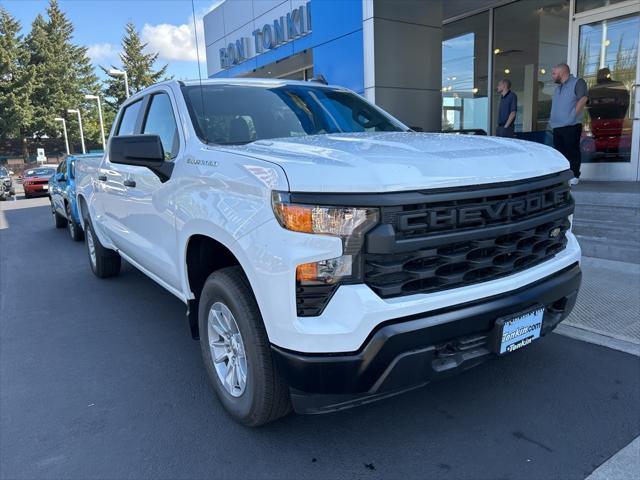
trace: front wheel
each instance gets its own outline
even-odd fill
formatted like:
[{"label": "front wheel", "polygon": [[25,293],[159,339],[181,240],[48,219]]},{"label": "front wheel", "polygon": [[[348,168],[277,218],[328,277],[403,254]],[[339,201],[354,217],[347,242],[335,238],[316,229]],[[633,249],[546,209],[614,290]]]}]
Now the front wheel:
[{"label": "front wheel", "polygon": [[66,218],[59,214],[56,210],[52,202],[51,203],[51,207],[54,220],[55,227],[59,229],[67,227],[67,222]]},{"label": "front wheel", "polygon": [[115,251],[107,248],[102,245],[96,235],[90,219],[86,217],[85,222],[85,237],[90,266],[94,274],[100,278],[106,278],[118,275],[121,267],[121,256]]},{"label": "front wheel", "polygon": [[74,220],[72,215],[71,206],[69,203],[66,203],[66,207],[67,225],[69,233],[73,241],[79,241],[83,240],[83,232],[81,228]]},{"label": "front wheel", "polygon": [[246,277],[241,268],[236,266],[222,269],[211,274],[204,285],[199,304],[199,327],[201,351],[209,379],[219,399],[229,414],[237,421],[248,426],[258,426],[274,421],[290,412],[291,406],[288,389],[276,369],[271,354],[270,345],[255,298]]}]

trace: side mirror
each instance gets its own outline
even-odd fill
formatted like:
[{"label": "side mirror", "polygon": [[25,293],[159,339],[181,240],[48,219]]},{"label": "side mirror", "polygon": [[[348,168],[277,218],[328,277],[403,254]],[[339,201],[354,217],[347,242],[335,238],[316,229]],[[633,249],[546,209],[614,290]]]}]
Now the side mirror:
[{"label": "side mirror", "polygon": [[144,167],[148,168],[156,174],[163,182],[169,179],[173,168],[173,163],[169,162],[165,162],[165,156],[164,151],[160,137],[157,135],[139,135],[115,136],[111,138],[109,149],[109,162],[117,164],[121,164]]},{"label": "side mirror", "polygon": [[129,135],[127,136],[116,136],[111,139],[109,154],[109,159],[111,163],[148,167],[156,167],[164,162],[164,151],[159,135]]},{"label": "side mirror", "polygon": [[64,173],[60,172],[55,174],[55,180],[58,182],[66,182],[66,178]]}]

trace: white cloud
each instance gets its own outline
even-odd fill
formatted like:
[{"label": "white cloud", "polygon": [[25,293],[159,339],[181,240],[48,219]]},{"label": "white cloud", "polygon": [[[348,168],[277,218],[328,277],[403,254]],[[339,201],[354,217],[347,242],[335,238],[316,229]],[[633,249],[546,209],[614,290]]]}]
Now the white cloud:
[{"label": "white cloud", "polygon": [[161,59],[172,61],[197,61],[196,38],[196,33],[199,42],[198,46],[200,50],[200,59],[204,64],[205,60],[203,17],[207,13],[221,3],[221,0],[216,0],[207,7],[196,12],[196,19],[195,24],[197,28],[194,35],[194,25],[193,16],[191,15],[186,23],[178,25],[170,24],[166,23],[154,25],[145,23],[142,29],[141,34],[143,41],[148,44],[147,50],[159,53]]},{"label": "white cloud", "polygon": [[160,58],[167,60],[192,61],[197,61],[196,46],[193,25],[185,24],[179,25],[163,24],[155,25],[145,24],[141,32],[143,41],[147,43],[148,50],[159,53]]},{"label": "white cloud", "polygon": [[96,64],[103,63],[112,63],[119,60],[120,47],[116,45],[108,43],[98,43],[87,46],[87,54],[91,61]]}]

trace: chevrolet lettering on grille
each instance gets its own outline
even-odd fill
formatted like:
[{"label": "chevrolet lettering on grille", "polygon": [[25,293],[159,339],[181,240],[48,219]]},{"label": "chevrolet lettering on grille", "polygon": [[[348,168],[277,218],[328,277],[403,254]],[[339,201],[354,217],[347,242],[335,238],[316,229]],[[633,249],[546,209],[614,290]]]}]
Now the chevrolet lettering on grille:
[{"label": "chevrolet lettering on grille", "polygon": [[566,203],[568,192],[563,190],[555,191],[530,195],[520,199],[512,199],[483,204],[460,206],[433,207],[421,212],[402,214],[398,215],[398,228],[402,231],[430,228],[456,227],[506,221],[532,215]]}]

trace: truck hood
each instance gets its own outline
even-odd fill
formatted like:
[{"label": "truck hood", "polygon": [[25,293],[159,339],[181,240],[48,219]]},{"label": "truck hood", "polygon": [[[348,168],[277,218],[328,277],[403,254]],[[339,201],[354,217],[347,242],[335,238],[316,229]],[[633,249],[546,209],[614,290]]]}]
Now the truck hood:
[{"label": "truck hood", "polygon": [[224,148],[237,154],[249,156],[280,165],[286,173],[291,191],[307,192],[384,192],[483,184],[517,180],[540,176],[568,169],[570,165],[563,156],[551,148],[537,143],[496,137],[406,132],[367,133],[329,134],[256,141],[250,144]]}]

